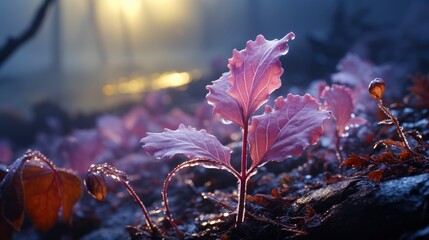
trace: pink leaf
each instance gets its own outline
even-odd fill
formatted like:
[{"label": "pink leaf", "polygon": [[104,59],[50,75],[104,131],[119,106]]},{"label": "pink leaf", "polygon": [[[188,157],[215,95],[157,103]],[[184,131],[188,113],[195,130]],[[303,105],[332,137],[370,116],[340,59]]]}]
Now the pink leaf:
[{"label": "pink leaf", "polygon": [[370,96],[367,92],[367,88],[369,83],[376,77],[384,77],[389,80],[392,76],[388,77],[391,73],[391,69],[388,65],[380,66],[375,66],[370,62],[363,59],[356,55],[352,54],[347,54],[340,62],[337,66],[339,72],[332,75],[332,81],[336,83],[349,86],[352,90],[352,98],[354,103],[358,108],[365,109],[369,109],[373,111],[377,108],[376,102],[372,100]]},{"label": "pink leaf", "polygon": [[251,125],[249,129],[249,140],[251,149],[252,167],[256,167],[269,161],[280,161],[292,156],[299,156],[308,145],[312,144],[316,144],[323,132],[322,124],[324,120],[329,118],[328,112],[322,110],[318,102],[308,94],[301,96],[289,94],[286,99],[280,97],[275,100],[274,109],[267,105],[264,114],[254,117]]},{"label": "pink leaf", "polygon": [[190,159],[198,158],[218,161],[226,166],[230,167],[230,157],[232,150],[222,145],[214,136],[209,134],[204,130],[197,131],[196,129],[189,127],[185,127],[182,123],[177,130],[171,130],[167,129],[162,133],[148,133],[148,136],[140,140],[144,144],[143,149],[149,154],[159,158],[171,158],[178,154],[182,154]]},{"label": "pink leaf", "polygon": [[90,165],[98,160],[102,153],[106,150],[102,143],[99,135],[96,130],[74,130],[72,134],[64,140],[62,144],[60,153],[63,158],[67,161],[69,167],[81,173],[86,173]]},{"label": "pink leaf", "polygon": [[242,127],[248,124],[249,117],[263,104],[268,100],[269,94],[281,86],[280,76],[284,72],[278,57],[285,55],[288,51],[287,41],[294,39],[295,35],[291,32],[281,39],[277,40],[268,41],[261,35],[257,36],[256,41],[249,41],[245,49],[240,51],[234,50],[233,55],[228,64],[230,71],[224,75],[212,85],[207,87],[209,91],[207,98],[210,103],[215,106],[213,112],[225,120],[234,122]]},{"label": "pink leaf", "polygon": [[195,118],[196,120],[195,127],[201,129],[205,129],[212,134],[218,138],[220,142],[224,144],[226,143],[230,143],[233,139],[238,140],[236,139],[240,134],[240,130],[238,126],[234,124],[229,124],[227,125],[223,124],[221,120],[212,113],[213,107],[206,102],[202,102],[197,108],[195,112]]},{"label": "pink leaf", "polygon": [[227,93],[227,90],[230,89],[231,85],[228,81],[228,79],[232,74],[229,72],[223,74],[218,80],[213,82],[213,85],[207,86],[209,92],[206,97],[209,103],[214,106],[213,113],[217,115],[226,121],[230,121],[240,126],[244,126],[243,120],[243,116],[242,111],[237,101],[232,96]]},{"label": "pink leaf", "polygon": [[366,120],[362,118],[351,118],[354,110],[354,106],[352,98],[352,94],[350,89],[344,86],[334,84],[331,88],[327,87],[323,92],[321,98],[325,100],[325,104],[327,105],[329,109],[332,113],[337,126],[337,135],[342,136],[345,131],[352,127],[356,127],[366,122]]},{"label": "pink leaf", "polygon": [[135,107],[128,112],[122,117],[122,121],[123,125],[129,134],[136,136],[142,136],[146,134],[147,130],[147,124],[150,120],[150,115],[144,108],[140,107]]},{"label": "pink leaf", "polygon": [[332,75],[332,80],[337,83],[345,84],[349,85],[353,87],[359,87],[363,86],[366,88],[372,79],[375,77],[374,72],[375,68],[371,63],[362,59],[358,56],[353,54],[348,54],[343,58],[337,66],[339,72]]},{"label": "pink leaf", "polygon": [[97,119],[97,128],[101,137],[105,143],[107,147],[115,148],[125,146],[129,143],[127,141],[128,133],[122,121],[119,117],[111,115],[103,115]]}]

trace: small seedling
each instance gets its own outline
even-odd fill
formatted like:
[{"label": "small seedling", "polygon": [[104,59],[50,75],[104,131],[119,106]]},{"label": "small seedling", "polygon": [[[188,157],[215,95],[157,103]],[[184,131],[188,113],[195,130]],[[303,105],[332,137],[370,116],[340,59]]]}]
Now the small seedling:
[{"label": "small seedling", "polygon": [[[256,174],[258,168],[270,161],[282,161],[290,157],[301,155],[307,146],[317,143],[323,132],[322,124],[325,119],[329,118],[328,112],[322,109],[318,101],[308,94],[301,96],[289,94],[286,98],[280,97],[275,100],[273,108],[266,104],[264,114],[257,116],[252,115],[268,100],[270,94],[281,86],[280,76],[284,72],[278,58],[288,52],[287,42],[296,36],[292,33],[288,33],[283,39],[268,41],[260,34],[255,41],[249,41],[245,49],[240,51],[234,50],[228,65],[230,71],[222,75],[214,84],[206,87],[210,91],[206,97],[209,103],[214,106],[213,113],[219,116],[226,123],[232,123],[242,127],[241,167],[240,172],[231,166],[231,149],[222,145],[214,136],[209,134],[204,130],[197,131],[196,129],[182,125],[176,130],[166,130],[162,133],[149,133],[147,137],[142,139],[146,152],[159,158],[171,158],[177,154],[181,154],[190,159],[173,169],[167,177],[163,189],[163,201],[168,221],[178,230],[170,214],[167,198],[167,190],[168,184],[174,174],[182,168],[193,166],[201,166],[226,170],[234,175],[238,181],[238,186],[236,226],[240,226],[244,220],[247,188],[247,184],[250,177]],[[251,159],[251,166],[247,167],[248,155]]]},{"label": "small seedling", "polygon": [[422,156],[422,154],[418,153],[411,148],[406,137],[402,126],[400,126],[399,122],[395,116],[389,111],[389,109],[383,106],[382,99],[385,89],[385,83],[383,79],[379,78],[375,78],[375,79],[371,81],[368,87],[368,91],[373,98],[376,99],[379,107],[383,112],[383,113],[389,117],[389,119],[386,119],[379,122],[379,124],[385,124],[387,125],[394,124],[395,127],[401,141],[395,141],[391,139],[380,140],[374,145],[374,149],[381,145],[386,146],[387,150],[390,152],[388,145],[404,148],[411,153],[415,155]]},{"label": "small seedling", "polygon": [[107,194],[107,190],[105,176],[109,177],[119,182],[124,186],[140,207],[146,220],[147,225],[152,232],[154,236],[158,233],[157,229],[152,222],[148,213],[143,203],[129,183],[127,174],[119,170],[114,167],[105,163],[103,164],[92,164],[88,170],[88,172],[84,182],[87,189],[91,196],[100,201],[104,200]]},{"label": "small seedling", "polygon": [[336,135],[335,147],[336,155],[339,161],[342,162],[343,158],[341,154],[341,149],[340,142],[343,137],[348,136],[347,131],[351,128],[357,127],[366,123],[366,119],[359,117],[355,117],[353,113],[355,108],[353,102],[351,90],[347,87],[340,85],[334,84],[330,87],[326,86],[321,95],[321,98],[325,101],[325,105],[332,114],[332,118],[336,124]]}]

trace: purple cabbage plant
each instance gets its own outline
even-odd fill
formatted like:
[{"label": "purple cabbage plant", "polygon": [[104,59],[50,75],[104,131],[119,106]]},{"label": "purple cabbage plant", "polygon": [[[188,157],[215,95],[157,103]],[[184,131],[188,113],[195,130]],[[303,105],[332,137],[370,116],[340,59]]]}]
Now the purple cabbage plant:
[{"label": "purple cabbage plant", "polygon": [[[199,130],[182,124],[175,130],[166,129],[161,133],[150,133],[141,140],[144,150],[149,154],[159,158],[171,158],[177,155],[184,155],[188,160],[180,164],[169,173],[164,183],[163,190],[163,202],[167,218],[179,234],[181,234],[173,220],[168,206],[167,195],[168,184],[175,173],[186,167],[199,166],[226,170],[234,175],[238,182],[236,226],[240,226],[245,217],[245,211],[247,184],[250,177],[256,173],[258,168],[270,161],[282,161],[293,156],[300,156],[306,147],[317,143],[323,132],[323,122],[330,117],[329,112],[323,109],[316,99],[308,94],[302,96],[289,94],[286,98],[280,96],[274,102],[274,106],[266,105],[263,114],[255,116],[255,112],[267,101],[271,93],[282,85],[280,78],[284,71],[279,60],[280,56],[285,55],[288,51],[288,42],[296,36],[291,32],[281,39],[269,41],[259,34],[255,41],[248,41],[245,49],[240,51],[234,50],[228,64],[229,72],[224,73],[220,78],[207,87],[209,92],[206,97],[209,103],[214,107],[213,112],[225,122],[237,125],[241,128],[242,141],[241,164],[241,169],[235,169],[231,164],[231,157],[232,149],[222,145],[218,139],[203,129]],[[249,156],[251,160],[248,167]]]}]

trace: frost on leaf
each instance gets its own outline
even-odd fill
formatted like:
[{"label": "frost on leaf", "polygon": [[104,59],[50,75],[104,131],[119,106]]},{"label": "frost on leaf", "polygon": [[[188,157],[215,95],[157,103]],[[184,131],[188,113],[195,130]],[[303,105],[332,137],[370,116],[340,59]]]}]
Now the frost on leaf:
[{"label": "frost on leaf", "polygon": [[252,119],[252,123],[249,129],[249,139],[251,150],[252,168],[270,161],[280,161],[292,156],[299,156],[308,145],[312,144],[316,144],[323,132],[322,124],[324,120],[329,118],[328,112],[322,110],[319,104],[314,98],[309,95],[301,96],[289,94],[286,99],[280,97],[275,100],[274,109],[267,105],[264,114],[257,116]]},{"label": "frost on leaf", "polygon": [[344,132],[348,129],[352,127],[356,127],[366,123],[365,119],[358,117],[352,117],[354,109],[354,104],[352,98],[352,94],[350,89],[344,86],[334,84],[329,88],[325,88],[322,94],[321,98],[325,100],[325,104],[332,113],[333,117],[336,122],[337,128],[337,135],[342,136]]},{"label": "frost on leaf", "polygon": [[[263,104],[268,100],[269,94],[281,86],[280,76],[284,72],[278,57],[285,55],[288,51],[288,47],[287,42],[295,37],[294,33],[290,33],[279,40],[268,41],[261,35],[257,36],[256,40],[247,42],[246,49],[240,51],[234,50],[233,57],[229,59],[229,72],[224,74],[221,78],[213,83],[213,85],[207,87],[209,93],[207,96],[208,101],[215,106],[213,112],[221,117],[222,119],[236,123],[243,127],[248,124],[247,122],[252,114]],[[240,110],[235,110],[237,106]],[[234,110],[233,112],[228,110]]]},{"label": "frost on leaf", "polygon": [[189,127],[185,127],[182,123],[177,130],[171,130],[167,129],[161,133],[148,133],[148,136],[140,140],[144,144],[143,149],[149,154],[159,158],[171,158],[178,154],[182,154],[190,159],[198,158],[212,160],[219,162],[224,165],[230,166],[230,158],[232,150],[222,145],[214,136],[209,134],[204,130],[197,131],[196,129]]}]

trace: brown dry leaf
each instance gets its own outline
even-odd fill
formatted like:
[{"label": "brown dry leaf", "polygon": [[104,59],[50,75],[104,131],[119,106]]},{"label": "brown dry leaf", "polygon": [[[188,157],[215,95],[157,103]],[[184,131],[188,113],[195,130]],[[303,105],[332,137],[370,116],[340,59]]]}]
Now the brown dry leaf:
[{"label": "brown dry leaf", "polygon": [[384,175],[385,171],[385,169],[378,169],[373,171],[368,174],[368,179],[376,182],[380,182],[382,179]]},{"label": "brown dry leaf", "polygon": [[396,156],[393,155],[389,152],[383,152],[377,156],[374,156],[373,158],[375,163],[379,165],[380,164],[396,164],[401,163],[401,160],[397,159]]},{"label": "brown dry leaf", "polygon": [[81,180],[74,174],[68,171],[60,169],[56,170],[54,165],[39,152],[29,150],[20,158],[13,163],[0,185],[0,200],[1,214],[4,221],[0,221],[0,229],[7,229],[11,226],[19,231],[23,221],[25,209],[36,227],[41,230],[49,230],[55,223],[58,217],[58,211],[62,206],[63,212],[63,220],[70,221],[72,214],[72,207],[80,197],[82,193]]},{"label": "brown dry leaf", "polygon": [[403,161],[407,160],[413,156],[410,151],[406,150],[401,151],[398,155],[398,158],[402,161]]},{"label": "brown dry leaf", "polygon": [[273,188],[271,192],[272,196],[273,196],[277,198],[281,198],[281,195],[278,188],[274,188],[274,190]]},{"label": "brown dry leaf", "polygon": [[273,198],[274,197],[261,194],[257,194],[254,196],[248,195],[246,196],[246,200],[250,202],[253,202],[261,206],[266,207],[273,202]]},{"label": "brown dry leaf", "polygon": [[36,165],[32,163],[27,163],[22,171],[23,189],[24,189],[25,209],[36,228],[45,231],[49,230],[56,222],[61,203],[59,183],[52,169],[51,169],[45,165]]},{"label": "brown dry leaf", "polygon": [[346,178],[339,174],[334,175],[328,174],[330,173],[326,173],[324,174],[325,182],[328,186],[329,185],[340,182],[346,180]]},{"label": "brown dry leaf", "polygon": [[81,180],[74,174],[69,171],[61,169],[53,170],[46,165],[27,163],[24,168],[22,174],[23,183],[25,198],[25,209],[34,224],[39,230],[46,231],[50,229],[55,223],[57,220],[59,210],[62,206],[63,220],[70,222],[72,215],[72,207],[80,197],[82,193]]},{"label": "brown dry leaf", "polygon": [[353,167],[354,168],[361,167],[365,166],[369,164],[371,159],[370,158],[369,156],[365,156],[351,155],[341,163],[341,166]]},{"label": "brown dry leaf", "polygon": [[67,222],[71,222],[72,216],[73,205],[78,201],[82,194],[82,184],[81,180],[77,175],[70,171],[66,169],[59,169],[57,170],[60,186],[61,192],[61,196],[62,216],[63,220]]},{"label": "brown dry leaf", "polygon": [[405,146],[403,142],[397,141],[390,139],[383,139],[385,140],[380,140],[375,143],[374,148],[374,149],[380,146],[381,145],[387,145],[399,147],[404,148]]}]

